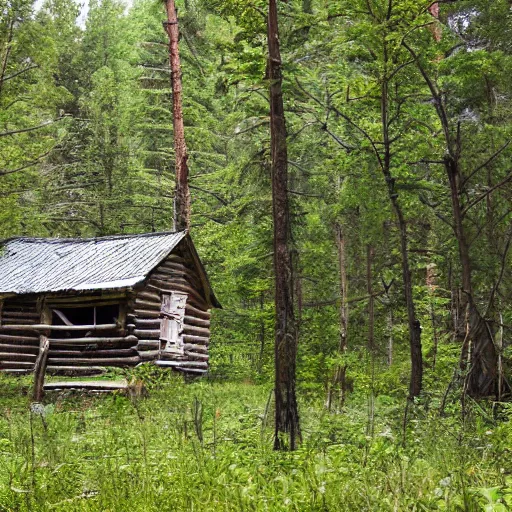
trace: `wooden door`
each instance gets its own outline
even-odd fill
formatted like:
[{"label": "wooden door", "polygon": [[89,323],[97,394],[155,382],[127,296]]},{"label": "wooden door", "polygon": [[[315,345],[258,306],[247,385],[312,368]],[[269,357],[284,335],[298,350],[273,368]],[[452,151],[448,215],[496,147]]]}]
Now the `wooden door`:
[{"label": "wooden door", "polygon": [[185,310],[187,294],[179,292],[171,292],[170,294],[162,293],[161,319],[160,340],[165,342],[164,351],[184,354],[184,345],[182,335],[184,324]]}]

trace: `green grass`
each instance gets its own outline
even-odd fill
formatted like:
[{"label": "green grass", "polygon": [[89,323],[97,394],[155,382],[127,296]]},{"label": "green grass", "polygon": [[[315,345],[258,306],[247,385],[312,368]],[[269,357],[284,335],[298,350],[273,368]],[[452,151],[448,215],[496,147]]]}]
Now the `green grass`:
[{"label": "green grass", "polygon": [[474,403],[463,422],[459,415],[440,417],[436,409],[419,404],[410,411],[405,446],[403,432],[403,402],[388,396],[376,396],[374,429],[368,422],[368,397],[353,395],[344,414],[329,414],[324,411],[320,395],[300,404],[304,443],[295,453],[276,453],[271,450],[271,413],[265,416],[270,386],[236,383],[183,382],[179,379],[167,379],[145,399],[133,400],[119,394],[101,395],[47,394],[44,417],[30,411],[27,390],[31,380],[0,377],[0,510],[39,511],[319,511],[473,510],[506,511],[512,502],[512,476],[511,447],[512,429],[507,421],[494,422],[491,413]]}]

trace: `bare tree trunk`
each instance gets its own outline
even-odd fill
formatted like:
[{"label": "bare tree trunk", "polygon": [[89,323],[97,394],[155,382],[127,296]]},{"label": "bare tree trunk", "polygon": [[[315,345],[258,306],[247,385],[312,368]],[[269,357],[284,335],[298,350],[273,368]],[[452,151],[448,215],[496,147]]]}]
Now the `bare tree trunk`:
[{"label": "bare tree trunk", "polygon": [[387,363],[390,368],[393,363],[393,326],[394,322],[393,311],[391,305],[389,306],[387,323],[388,331],[388,336],[387,359]]},{"label": "bare tree trunk", "polygon": [[[467,332],[463,334],[460,321],[458,327],[457,338],[463,341],[462,354],[463,368],[469,372],[466,379],[465,390],[468,394],[474,397],[497,395],[500,385],[498,377],[498,358],[495,346],[487,324],[474,302],[472,280],[472,268],[460,201],[461,192],[460,187],[460,172],[458,159],[448,155],[445,159],[445,166],[450,186],[454,231],[458,244],[461,269],[462,297],[459,317],[467,318]],[[469,353],[469,367],[463,363],[468,360]]]},{"label": "bare tree trunk", "polygon": [[291,235],[288,196],[288,174],[287,137],[282,92],[282,65],[279,44],[278,20],[276,0],[269,0],[268,25],[268,43],[269,55],[268,68],[270,84],[270,115],[272,170],[272,190],[274,237],[275,306],[276,310],[275,339],[275,423],[274,450],[294,450],[301,437],[295,387],[297,340],[297,328],[294,315],[293,276],[291,245]]},{"label": "bare tree trunk", "polygon": [[175,183],[174,206],[174,229],[180,231],[190,229],[191,201],[188,180],[188,155],[185,141],[182,104],[182,93],[181,68],[179,52],[179,32],[177,14],[174,0],[166,0],[167,22],[164,23],[169,39],[169,48],[173,105],[173,123],[175,158]]},{"label": "bare tree trunk", "polygon": [[436,264],[428,264],[427,267],[426,283],[429,294],[431,323],[432,325],[433,347],[432,364],[432,369],[434,372],[437,360],[438,344],[439,340],[438,338],[436,317],[435,304],[436,277]]},{"label": "bare tree trunk", "polygon": [[[349,317],[348,294],[347,263],[346,265],[346,244],[345,237],[342,226],[337,223],[336,228],[340,274],[340,354],[345,355],[348,349],[348,325]],[[340,409],[343,407],[347,391],[346,373],[347,369],[347,365],[343,364],[339,367],[337,379],[340,387],[339,394],[339,405]]]},{"label": "bare tree trunk", "polygon": [[367,290],[369,298],[368,307],[368,336],[367,345],[369,352],[373,355],[375,347],[374,336],[374,306],[375,298],[373,293],[372,272],[373,263],[375,251],[372,245],[368,243],[367,248],[367,271],[366,275],[367,283]]},{"label": "bare tree trunk", "polygon": [[[335,226],[336,243],[338,251],[339,277],[340,303],[339,317],[340,321],[339,355],[345,355],[348,349],[348,323],[349,317],[348,294],[348,288],[345,241],[345,237],[342,225],[336,221]],[[347,367],[346,363],[342,363],[336,367],[332,381],[329,383],[329,387],[327,395],[326,408],[331,410],[333,396],[336,389],[338,388],[338,406],[341,410],[345,400],[347,389],[346,375]]]},{"label": "bare tree trunk", "polygon": [[260,339],[260,346],[258,366],[258,373],[262,373],[263,363],[264,352],[265,340],[265,330],[264,309],[264,295],[262,291],[260,294],[260,316],[261,314],[260,323],[260,331],[259,335]]},{"label": "bare tree trunk", "polygon": [[[385,68],[381,88],[381,117],[384,152],[381,167],[387,185],[389,198],[398,220],[400,243],[403,282],[408,322],[411,365],[411,373],[409,391],[409,399],[418,396],[422,390],[423,362],[421,340],[421,326],[416,314],[413,292],[412,279],[409,261],[407,226],[395,187],[395,181],[391,172],[391,145],[389,133],[389,96],[387,72]],[[384,43],[386,66],[388,61],[386,43]]]},{"label": "bare tree trunk", "polygon": [[[461,127],[459,122],[456,127],[451,123],[445,107],[446,99],[428,73],[415,51],[405,42],[401,42],[414,59],[432,95],[435,108],[442,128],[446,146],[446,154],[444,158],[444,165],[449,184],[453,218],[452,227],[457,240],[461,273],[462,292],[460,297],[458,312],[459,320],[456,330],[456,337],[462,341],[462,349],[461,360],[463,366],[468,372],[465,379],[464,391],[474,397],[481,397],[499,394],[501,384],[498,369],[498,355],[487,323],[479,311],[475,303],[472,282],[472,267],[467,236],[464,221],[465,214],[461,205],[461,200],[465,187],[461,183],[462,174],[460,166],[462,146],[461,141]],[[464,334],[460,321],[464,316],[466,320],[465,324],[466,330]],[[469,360],[469,366],[463,362]]]}]

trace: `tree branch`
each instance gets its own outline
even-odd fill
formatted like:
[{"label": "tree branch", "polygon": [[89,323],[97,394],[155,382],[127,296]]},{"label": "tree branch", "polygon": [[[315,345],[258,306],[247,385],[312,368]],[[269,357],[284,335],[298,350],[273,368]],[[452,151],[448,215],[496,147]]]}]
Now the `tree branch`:
[{"label": "tree branch", "polygon": [[0,137],[2,137],[23,133],[34,131],[43,128],[63,119],[63,117],[59,117],[59,118],[49,121],[37,126],[21,129],[4,132],[0,132]]},{"label": "tree branch", "polygon": [[29,66],[10,75],[4,77],[3,80],[4,83],[9,80],[14,78],[28,71],[39,67],[40,66],[36,64],[32,64],[34,65]]},{"label": "tree branch", "polygon": [[228,204],[229,203],[217,194],[208,190],[202,188],[194,185],[189,184],[189,188],[200,191],[204,193],[206,193],[212,196],[225,206],[227,206]]},{"label": "tree branch", "polygon": [[309,97],[318,104],[324,108],[331,110],[344,119],[363,135],[367,139],[371,145],[376,156],[380,167],[383,168],[383,162],[381,156],[374,140],[370,137],[368,133],[358,125],[350,118],[337,109],[336,107],[323,105],[324,104],[305,89],[296,77],[295,80],[300,89]]},{"label": "tree branch", "polygon": [[463,180],[460,186],[461,191],[462,190],[469,180],[479,171],[485,167],[490,163],[506,149],[509,145],[511,141],[509,140],[500,148],[483,163],[480,165],[470,173],[468,177]]},{"label": "tree branch", "polygon": [[486,310],[485,315],[483,316],[487,317],[493,304],[495,295],[502,281],[504,275],[507,259],[508,252],[512,241],[512,231],[510,231],[509,236],[504,249],[501,260],[501,266],[500,273],[497,280],[492,289]]},{"label": "tree branch", "polygon": [[465,216],[469,210],[480,202],[497,189],[508,183],[508,182],[512,180],[512,171],[505,179],[500,182],[489,189],[487,191],[468,203],[461,212],[462,216]]},{"label": "tree branch", "polygon": [[11,174],[22,171],[35,165],[41,161],[44,158],[49,155],[54,148],[52,148],[52,149],[36,158],[36,159],[23,165],[23,166],[16,168],[18,169],[6,170],[1,170],[0,172],[0,176],[8,175]]}]

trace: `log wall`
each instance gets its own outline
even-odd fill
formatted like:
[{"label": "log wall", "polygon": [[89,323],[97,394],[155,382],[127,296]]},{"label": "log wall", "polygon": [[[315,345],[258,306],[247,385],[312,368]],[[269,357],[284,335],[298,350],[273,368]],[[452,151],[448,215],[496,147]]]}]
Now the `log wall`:
[{"label": "log wall", "polygon": [[31,326],[40,323],[40,312],[36,298],[25,300],[18,298],[2,300],[0,311],[0,370],[13,370],[29,372],[33,371],[35,362],[39,351],[39,333],[31,329]]},{"label": "log wall", "polygon": [[[136,337],[128,334],[122,320],[126,313],[126,294],[115,293],[98,296],[75,296],[45,297],[46,303],[50,309],[66,308],[71,306],[86,307],[120,304],[120,323],[116,324],[68,326],[50,325],[41,322],[41,308],[43,297],[36,299],[20,297],[4,300],[2,306],[2,315],[0,319],[0,370],[16,373],[32,373],[39,351],[40,333],[49,332],[50,345],[47,361],[47,370],[53,374],[97,374],[101,367],[108,366],[124,367],[133,366],[141,362],[136,346],[138,341]],[[57,336],[59,331],[70,331],[73,337],[61,338]]]}]

